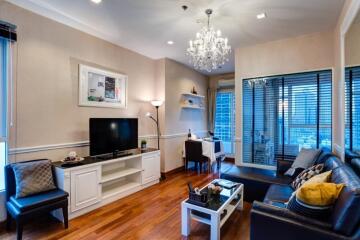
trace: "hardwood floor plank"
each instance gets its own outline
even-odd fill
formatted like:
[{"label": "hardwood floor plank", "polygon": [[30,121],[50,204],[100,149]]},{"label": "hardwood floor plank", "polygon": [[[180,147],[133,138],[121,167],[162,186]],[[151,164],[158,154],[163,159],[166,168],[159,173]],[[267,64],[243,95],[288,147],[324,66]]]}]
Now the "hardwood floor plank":
[{"label": "hardwood floor plank", "polygon": [[[31,223],[25,225],[23,239],[70,240],[90,240],[94,239],[99,240],[124,239],[137,240],[142,239],[146,240],[153,239],[157,240],[178,239],[190,239],[198,240],[209,239],[210,235],[210,229],[207,225],[192,221],[191,226],[191,234],[189,238],[185,238],[181,236],[181,209],[180,204],[188,195],[187,183],[191,181],[194,187],[201,187],[205,185],[213,179],[218,178],[218,173],[206,174],[197,174],[191,170],[187,172],[178,172],[168,176],[166,180],[156,185],[124,198],[79,217],[74,219],[69,222],[69,228],[65,230],[61,224],[49,216],[40,219],[36,219]],[[221,229],[221,239],[227,240],[240,239],[249,240],[249,234],[250,218],[249,214],[251,206],[249,203],[244,203],[244,211],[235,211],[226,223]],[[15,226],[11,232],[6,232],[4,229],[0,230],[0,239],[8,240],[16,238]],[[228,163],[222,163],[222,169],[232,166]]]}]

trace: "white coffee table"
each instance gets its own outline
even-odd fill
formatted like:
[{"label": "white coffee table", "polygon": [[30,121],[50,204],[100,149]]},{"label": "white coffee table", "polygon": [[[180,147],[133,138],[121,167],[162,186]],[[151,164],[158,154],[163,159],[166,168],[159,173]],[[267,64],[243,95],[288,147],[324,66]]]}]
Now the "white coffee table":
[{"label": "white coffee table", "polygon": [[[238,184],[235,188],[229,189],[224,188],[220,194],[220,198],[212,198],[209,203],[206,207],[199,206],[188,202],[188,199],[184,200],[181,205],[182,209],[182,236],[189,236],[191,228],[191,219],[210,225],[211,229],[211,240],[216,240],[220,239],[220,229],[229,218],[231,214],[236,210],[234,209],[243,210],[243,184]],[[210,183],[203,188],[201,189],[205,189]],[[221,215],[225,212],[227,213],[223,216]]]}]

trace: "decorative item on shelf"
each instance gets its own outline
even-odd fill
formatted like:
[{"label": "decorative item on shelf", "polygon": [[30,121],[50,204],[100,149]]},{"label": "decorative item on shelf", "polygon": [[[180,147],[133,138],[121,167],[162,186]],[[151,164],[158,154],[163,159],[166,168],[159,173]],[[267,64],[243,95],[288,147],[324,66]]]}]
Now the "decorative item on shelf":
[{"label": "decorative item on shelf", "polygon": [[189,129],[188,133],[187,137],[188,135],[188,140],[191,140],[192,134],[191,133],[191,129]]},{"label": "decorative item on shelf", "polygon": [[205,12],[208,17],[207,26],[203,27],[200,32],[196,33],[196,40],[189,40],[189,46],[187,50],[187,54],[190,58],[190,62],[193,64],[196,69],[203,70],[210,72],[213,70],[220,68],[229,60],[228,56],[231,51],[231,48],[228,44],[228,39],[221,37],[221,31],[219,30],[215,31],[213,27],[210,24],[210,17],[213,12],[212,9],[207,9]]},{"label": "decorative item on shelf", "polygon": [[214,185],[215,184],[209,184],[208,187],[208,192],[212,195],[220,195],[220,194],[223,189],[222,187]]},{"label": "decorative item on shelf", "polygon": [[161,100],[152,100],[151,103],[156,109],[156,119],[152,116],[150,112],[148,112],[147,111],[146,116],[150,118],[156,123],[157,129],[157,145],[159,150],[160,148],[160,134],[159,117],[159,111],[158,113],[159,108],[163,103],[163,101]]},{"label": "decorative item on shelf", "polygon": [[63,162],[69,164],[75,164],[80,162],[84,160],[85,159],[76,155],[78,154],[74,151],[70,151],[72,152],[69,152],[67,157],[65,159],[61,160]]},{"label": "decorative item on shelf", "polygon": [[146,149],[147,147],[147,142],[144,138],[142,141],[141,139],[141,147],[142,149]]},{"label": "decorative item on shelf", "polygon": [[191,91],[191,93],[197,95],[198,94],[195,88],[195,87],[194,85]]}]

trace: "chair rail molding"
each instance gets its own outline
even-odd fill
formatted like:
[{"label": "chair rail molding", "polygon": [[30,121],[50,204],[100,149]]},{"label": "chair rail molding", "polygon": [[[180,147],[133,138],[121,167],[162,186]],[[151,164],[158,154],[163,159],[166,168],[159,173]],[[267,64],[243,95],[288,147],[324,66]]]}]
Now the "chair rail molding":
[{"label": "chair rail molding", "polygon": [[[62,143],[52,144],[33,146],[25,147],[13,148],[9,149],[9,155],[12,155],[29,153],[54,150],[72,148],[84,147],[88,147],[89,145],[89,140],[85,140],[83,141],[74,142]],[[182,133],[178,133],[161,135],[159,139],[165,139],[163,140],[182,137],[186,137],[188,133],[184,132]],[[155,139],[158,137],[155,135],[142,135],[138,137],[140,138],[138,139]],[[205,130],[200,130],[198,131],[194,131],[194,133],[199,134],[205,134],[209,131]]]}]

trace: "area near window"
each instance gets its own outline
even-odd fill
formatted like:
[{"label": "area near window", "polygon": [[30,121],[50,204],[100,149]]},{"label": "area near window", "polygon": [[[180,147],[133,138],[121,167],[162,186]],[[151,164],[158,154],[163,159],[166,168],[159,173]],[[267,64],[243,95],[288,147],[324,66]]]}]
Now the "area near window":
[{"label": "area near window", "polygon": [[345,73],[345,145],[346,149],[353,151],[360,151],[360,67],[358,66],[356,67],[350,67],[346,68]]},{"label": "area near window", "polygon": [[214,135],[223,141],[224,147],[224,152],[228,155],[234,155],[234,143],[235,121],[235,95],[233,89],[220,89],[216,95],[215,125]]},{"label": "area near window", "polygon": [[275,166],[277,159],[294,159],[295,157],[302,148],[317,148],[326,147],[331,148],[332,138],[332,104],[331,100],[332,90],[332,74],[330,70],[328,71],[301,73],[288,75],[269,77],[258,79],[247,79],[243,81],[243,162],[248,163],[264,165]]},{"label": "area near window", "polygon": [[8,40],[0,37],[0,95],[0,151],[0,191],[4,189],[4,167],[6,163],[7,155],[7,145],[6,147],[7,141],[7,80],[8,54]]}]

